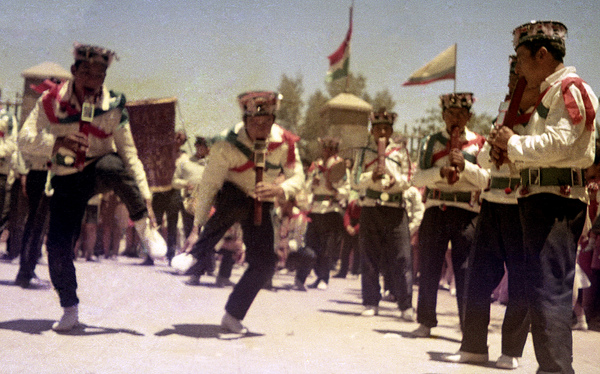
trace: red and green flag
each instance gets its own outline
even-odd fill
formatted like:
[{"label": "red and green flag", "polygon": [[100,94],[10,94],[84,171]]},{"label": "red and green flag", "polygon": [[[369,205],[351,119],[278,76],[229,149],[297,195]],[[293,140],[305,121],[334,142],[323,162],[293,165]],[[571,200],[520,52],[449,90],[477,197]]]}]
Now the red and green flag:
[{"label": "red and green flag", "polygon": [[350,7],[350,19],[349,28],[346,35],[345,39],[335,52],[328,56],[330,66],[327,75],[326,80],[329,82],[348,76],[349,70],[350,48],[350,43],[352,32],[352,7]]}]

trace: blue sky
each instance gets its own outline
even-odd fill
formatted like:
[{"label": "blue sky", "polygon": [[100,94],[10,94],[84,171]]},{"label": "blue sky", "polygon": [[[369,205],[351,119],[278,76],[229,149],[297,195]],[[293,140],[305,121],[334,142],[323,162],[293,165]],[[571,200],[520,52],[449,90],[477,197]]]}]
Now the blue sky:
[{"label": "blue sky", "polygon": [[[0,16],[0,84],[4,99],[23,89],[22,71],[45,61],[52,61],[68,69],[72,61],[71,49],[74,41],[103,45],[116,51],[121,59],[111,66],[106,82],[109,87],[124,92],[129,100],[177,96],[180,107],[178,124],[184,122],[190,134],[213,135],[233,125],[240,117],[235,97],[242,92],[255,89],[277,89],[282,73],[292,77],[302,74],[306,99],[317,89],[325,90],[324,78],[328,67],[327,56],[335,50],[344,38],[348,25],[348,11],[351,1],[297,0],[280,1],[254,0],[151,1],[147,0],[18,0],[3,6]],[[397,101],[398,123],[410,126],[430,108],[436,107],[438,95],[454,90],[454,81],[441,81],[425,86],[402,87],[402,83],[415,71],[453,43],[458,44],[457,91],[473,91],[478,99],[473,111],[494,115],[506,92],[509,54],[513,53],[511,32],[516,26],[534,19],[563,21],[569,29],[566,64],[577,67],[579,75],[600,93],[600,26],[600,4],[597,0],[569,1],[550,0],[477,2],[458,0],[426,1],[356,0],[350,70],[367,78],[367,90],[372,95],[386,87]]]}]

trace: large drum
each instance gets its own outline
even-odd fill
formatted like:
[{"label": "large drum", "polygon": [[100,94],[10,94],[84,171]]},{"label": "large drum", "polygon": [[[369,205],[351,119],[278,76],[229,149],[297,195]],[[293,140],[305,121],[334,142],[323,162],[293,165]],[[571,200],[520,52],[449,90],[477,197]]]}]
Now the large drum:
[{"label": "large drum", "polygon": [[144,166],[149,185],[153,191],[167,190],[171,187],[171,183],[175,168],[175,162],[178,155],[178,151],[175,141],[175,129],[176,107],[177,98],[152,99],[128,102],[126,106],[129,116],[132,134],[141,160]]}]

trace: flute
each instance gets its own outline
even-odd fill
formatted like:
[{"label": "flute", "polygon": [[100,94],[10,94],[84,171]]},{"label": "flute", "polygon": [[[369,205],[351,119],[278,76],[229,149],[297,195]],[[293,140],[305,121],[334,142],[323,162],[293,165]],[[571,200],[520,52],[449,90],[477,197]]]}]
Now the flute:
[{"label": "flute", "polygon": [[378,171],[382,173],[382,175],[385,171],[385,157],[386,157],[385,153],[387,145],[387,138],[383,137],[379,137],[381,138],[378,138],[377,147],[377,167]]},{"label": "flute", "polygon": [[[254,143],[255,184],[255,188],[258,183],[263,181],[263,173],[266,163],[266,154],[267,148],[266,143],[266,139],[256,139]],[[254,203],[254,225],[259,227],[262,223],[262,202],[255,196]]]},{"label": "flute", "polygon": [[[460,130],[458,126],[452,129],[450,141],[450,149],[461,149],[460,136]],[[448,177],[448,183],[453,184],[457,182],[459,178],[459,172],[458,167],[454,165],[449,165],[453,167],[451,172]]]}]

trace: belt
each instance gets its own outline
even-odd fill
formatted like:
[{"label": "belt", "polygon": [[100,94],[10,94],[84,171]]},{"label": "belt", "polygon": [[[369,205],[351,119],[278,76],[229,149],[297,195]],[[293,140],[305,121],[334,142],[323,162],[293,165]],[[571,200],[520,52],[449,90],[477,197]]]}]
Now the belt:
[{"label": "belt", "polygon": [[430,199],[446,201],[460,202],[471,203],[471,192],[445,192],[440,190],[427,188],[426,195],[427,199]]},{"label": "belt", "polygon": [[509,178],[503,177],[491,177],[490,188],[497,189],[503,189],[510,188],[515,191],[516,187],[520,184],[520,177]]},{"label": "belt", "polygon": [[529,168],[521,170],[521,179],[523,186],[535,185],[542,186],[585,186],[584,177],[584,173],[582,169],[574,168]]},{"label": "belt", "polygon": [[334,200],[334,196],[332,195],[314,195],[313,197],[313,201],[317,202],[328,201],[332,201]]},{"label": "belt", "polygon": [[402,202],[403,196],[402,192],[398,193],[390,194],[386,192],[376,191],[371,189],[367,189],[366,192],[365,196],[372,199],[377,200],[379,200],[385,202]]}]

